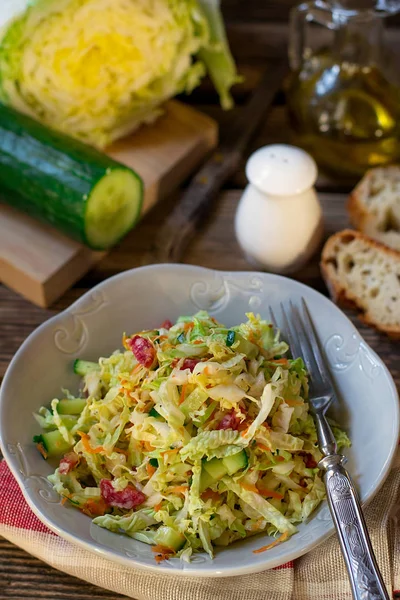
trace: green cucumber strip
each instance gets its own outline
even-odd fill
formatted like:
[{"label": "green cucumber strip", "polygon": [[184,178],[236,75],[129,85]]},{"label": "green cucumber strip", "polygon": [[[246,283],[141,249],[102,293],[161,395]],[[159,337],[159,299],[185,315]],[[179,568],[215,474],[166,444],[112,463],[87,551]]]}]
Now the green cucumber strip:
[{"label": "green cucumber strip", "polygon": [[256,357],[259,352],[258,346],[247,340],[242,335],[236,332],[234,346],[234,350],[239,353],[245,354],[247,358],[251,359]]},{"label": "green cucumber strip", "polygon": [[231,330],[229,331],[228,331],[226,339],[226,345],[229,347],[231,347],[235,341],[236,334],[235,331]]},{"label": "green cucumber strip", "polygon": [[245,451],[243,450],[238,453],[233,455],[227,456],[222,459],[223,464],[227,470],[229,475],[232,475],[241,469],[246,468],[248,463],[248,459]]},{"label": "green cucumber strip", "polygon": [[215,481],[220,479],[226,475],[228,471],[227,467],[224,464],[222,459],[214,458],[209,461],[205,461],[203,464],[203,468]]},{"label": "green cucumber strip", "polygon": [[212,414],[219,403],[215,401],[213,401],[208,407],[203,415],[199,417],[197,417],[195,421],[197,425],[201,426],[202,425],[207,421]]},{"label": "green cucumber strip", "polygon": [[188,417],[189,413],[198,410],[204,403],[208,397],[208,393],[200,388],[195,388],[187,397],[184,401],[180,406],[181,411],[183,412],[186,417]]},{"label": "green cucumber strip", "polygon": [[74,371],[77,375],[84,376],[91,372],[100,370],[100,367],[98,363],[88,361],[79,359],[77,359],[74,363]]},{"label": "green cucumber strip", "polygon": [[200,484],[199,488],[201,493],[216,481],[214,479],[208,472],[203,469],[202,469],[200,477]]},{"label": "green cucumber strip", "polygon": [[73,415],[65,414],[61,416],[61,418],[62,422],[68,430],[70,430],[77,424],[78,420],[78,415]]},{"label": "green cucumber strip", "polygon": [[78,398],[72,399],[64,399],[60,400],[57,406],[57,410],[60,415],[79,415],[85,407],[88,402],[84,399]]},{"label": "green cucumber strip", "polygon": [[46,453],[48,458],[62,455],[71,449],[71,445],[67,442],[64,439],[58,429],[50,432],[44,433],[38,436],[34,436],[33,440],[35,444],[42,445]]},{"label": "green cucumber strip", "polygon": [[154,537],[155,544],[174,550],[176,552],[180,550],[184,546],[186,539],[183,534],[167,526],[162,526],[158,528],[158,529]]}]

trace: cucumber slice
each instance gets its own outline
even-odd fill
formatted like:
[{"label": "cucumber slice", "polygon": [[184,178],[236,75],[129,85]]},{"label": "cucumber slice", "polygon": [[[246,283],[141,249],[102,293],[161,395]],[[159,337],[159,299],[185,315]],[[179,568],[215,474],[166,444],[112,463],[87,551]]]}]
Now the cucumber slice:
[{"label": "cucumber slice", "polygon": [[73,399],[64,399],[60,400],[57,406],[57,410],[60,415],[78,415],[82,412],[88,402],[85,399],[75,398]]},{"label": "cucumber slice", "polygon": [[184,546],[186,539],[183,534],[167,526],[162,526],[158,528],[158,529],[154,537],[155,544],[174,550],[176,552],[180,550]]},{"label": "cucumber slice", "polygon": [[61,419],[63,423],[68,430],[70,430],[77,424],[78,420],[78,416],[74,415],[70,415],[66,414],[61,417]]},{"label": "cucumber slice", "polygon": [[211,485],[215,482],[214,478],[210,475],[203,468],[201,474],[200,479],[200,483],[199,490],[200,488],[200,493],[207,489]]},{"label": "cucumber slice", "polygon": [[244,450],[237,452],[237,454],[220,459],[214,458],[209,461],[204,461],[200,478],[200,493],[206,489],[213,483],[219,480],[227,474],[232,475],[241,469],[246,467],[248,463],[248,459]]},{"label": "cucumber slice", "polygon": [[96,184],[87,201],[85,225],[86,238],[91,247],[100,249],[109,248],[125,236],[139,218],[141,206],[139,201],[141,194],[141,185],[135,174],[127,169],[115,169],[110,172]]},{"label": "cucumber slice", "polygon": [[77,359],[74,363],[74,371],[77,375],[84,376],[91,372],[100,370],[100,367],[98,363]]},{"label": "cucumber slice", "polygon": [[182,411],[187,419],[189,413],[198,410],[204,403],[208,397],[208,393],[200,388],[195,388],[187,397],[184,401],[180,406],[181,411]]},{"label": "cucumber slice", "polygon": [[59,456],[65,453],[71,449],[71,445],[67,442],[64,439],[58,429],[50,432],[44,433],[38,436],[34,436],[33,440],[38,446],[42,446],[46,454],[46,458],[50,458],[55,456]]},{"label": "cucumber slice", "polygon": [[247,453],[243,450],[238,453],[224,458],[223,457],[222,461],[229,475],[233,475],[235,473],[239,470],[247,467],[248,462]]},{"label": "cucumber slice", "polygon": [[259,352],[259,347],[246,339],[240,334],[236,332],[234,345],[234,350],[239,353],[245,354],[247,358],[251,359],[256,357]]},{"label": "cucumber slice", "polygon": [[222,459],[213,458],[209,461],[203,462],[203,468],[213,479],[215,481],[220,479],[226,475],[228,471],[226,466],[224,464]]}]

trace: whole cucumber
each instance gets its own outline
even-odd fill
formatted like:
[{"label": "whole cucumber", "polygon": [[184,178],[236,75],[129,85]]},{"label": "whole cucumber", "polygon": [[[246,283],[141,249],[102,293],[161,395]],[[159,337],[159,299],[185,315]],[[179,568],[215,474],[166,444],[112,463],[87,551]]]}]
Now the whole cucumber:
[{"label": "whole cucumber", "polygon": [[143,196],[143,185],[140,176],[130,169],[91,147],[48,128],[29,117],[0,104],[0,192],[1,200],[33,217],[51,225],[68,236],[83,243],[96,250],[104,250],[116,244],[136,223],[140,215]]}]

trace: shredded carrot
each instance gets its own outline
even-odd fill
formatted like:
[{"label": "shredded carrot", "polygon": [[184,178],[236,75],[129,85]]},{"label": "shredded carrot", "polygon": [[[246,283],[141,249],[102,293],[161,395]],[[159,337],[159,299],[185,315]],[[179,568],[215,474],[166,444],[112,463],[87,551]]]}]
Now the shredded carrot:
[{"label": "shredded carrot", "polygon": [[259,492],[262,496],[269,498],[267,497],[273,498],[278,500],[282,500],[284,497],[285,496],[273,490],[266,488],[261,488],[260,487]]},{"label": "shredded carrot", "polygon": [[64,496],[61,501],[61,505],[65,505],[68,500],[68,497]]},{"label": "shredded carrot", "polygon": [[139,371],[141,368],[142,366],[139,362],[132,370],[130,374],[133,375]]},{"label": "shredded carrot", "polygon": [[117,453],[122,454],[128,457],[129,456],[129,452],[125,450],[118,448],[114,448],[114,451]]},{"label": "shredded carrot", "polygon": [[266,452],[272,451],[271,450],[271,448],[266,446],[266,445],[263,444],[258,442],[257,445],[258,448]]},{"label": "shredded carrot", "polygon": [[95,447],[97,448],[92,448],[90,444],[90,436],[85,433],[77,430],[77,434],[80,435],[83,446],[85,451],[91,454],[95,454],[104,453],[105,451],[103,447],[101,446]]},{"label": "shredded carrot", "polygon": [[185,323],[183,328],[185,333],[186,333],[194,328],[194,323],[192,322],[188,322],[190,323]]},{"label": "shredded carrot", "polygon": [[155,545],[153,546],[152,547],[152,551],[155,553],[164,553],[168,554],[175,553],[175,551],[171,548],[165,546],[159,545]]},{"label": "shredded carrot", "polygon": [[157,563],[161,563],[162,561],[166,560],[171,556],[168,554],[156,554],[154,558]]},{"label": "shredded carrot", "polygon": [[182,385],[181,393],[180,397],[179,404],[182,404],[184,402],[185,398],[186,391],[187,387],[187,384],[186,383]]},{"label": "shredded carrot", "polygon": [[175,448],[168,450],[161,453],[161,456],[164,457],[164,455],[171,455],[176,453],[179,452],[179,448]]},{"label": "shredded carrot", "polygon": [[252,524],[251,527],[251,531],[257,531],[261,528],[263,524],[263,520],[261,519],[259,519],[259,520]]},{"label": "shredded carrot", "polygon": [[203,340],[199,339],[197,339],[192,342],[194,345],[198,345],[204,343]]},{"label": "shredded carrot", "polygon": [[259,491],[255,485],[244,483],[240,483],[241,487],[246,490],[252,492],[259,494]]},{"label": "shredded carrot", "polygon": [[151,442],[145,441],[142,442],[142,443],[145,449],[150,452],[151,451],[155,449],[150,443]]},{"label": "shredded carrot", "polygon": [[241,437],[245,437],[245,436],[247,433],[249,429],[249,427],[245,427],[247,428],[245,429],[241,432]]},{"label": "shredded carrot", "polygon": [[98,500],[89,499],[80,509],[83,513],[88,515],[92,517],[99,516],[103,516],[109,507],[102,497]]},{"label": "shredded carrot", "polygon": [[277,364],[288,365],[288,359],[284,358],[280,358],[282,359],[276,359],[268,361],[275,364]]},{"label": "shredded carrot", "polygon": [[242,432],[247,430],[249,426],[248,421],[247,423],[245,419],[244,421],[241,422],[238,427],[238,431]]},{"label": "shredded carrot", "polygon": [[284,400],[287,405],[291,407],[299,406],[303,406],[304,403],[301,401],[294,400],[290,399],[286,399]]},{"label": "shredded carrot", "polygon": [[[162,335],[158,336],[158,338],[159,340],[168,339],[168,336],[166,335]],[[155,339],[157,339],[156,337]]]},{"label": "shredded carrot", "polygon": [[157,513],[160,509],[161,511],[162,506],[162,502],[159,503],[154,506],[154,509]]},{"label": "shredded carrot", "polygon": [[220,499],[220,494],[217,492],[208,489],[201,494],[201,499],[205,501],[209,499],[210,499],[216,502],[217,501]]},{"label": "shredded carrot", "polygon": [[279,455],[278,455],[274,457],[278,462],[284,462],[285,460],[285,458]]},{"label": "shredded carrot", "polygon": [[47,459],[48,455],[48,454],[44,447],[43,443],[39,443],[35,445],[37,446],[36,447],[40,453],[43,457],[45,459]]},{"label": "shredded carrot", "polygon": [[147,473],[151,478],[154,473],[155,473],[157,469],[149,463],[147,463],[146,468]]},{"label": "shredded carrot", "polygon": [[188,490],[188,486],[186,485],[182,485],[180,486],[176,486],[169,488],[169,491],[175,494],[179,493],[183,493],[183,494]]},{"label": "shredded carrot", "polygon": [[287,531],[280,536],[273,542],[266,546],[264,546],[258,549],[252,552],[258,554],[273,548],[274,547],[287,540],[288,536],[288,535]]},{"label": "shredded carrot", "polygon": [[175,552],[173,549],[165,547],[160,545],[157,545],[152,547],[152,551],[156,554],[155,559],[157,563],[159,563],[169,558],[175,554]]}]

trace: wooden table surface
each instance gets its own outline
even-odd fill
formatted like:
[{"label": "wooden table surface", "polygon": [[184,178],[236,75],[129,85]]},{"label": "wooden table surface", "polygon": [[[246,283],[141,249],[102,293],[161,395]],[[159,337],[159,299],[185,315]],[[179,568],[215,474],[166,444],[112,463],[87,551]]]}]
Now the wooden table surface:
[{"label": "wooden table surface", "polygon": [[[235,96],[238,106],[230,113],[223,113],[218,106],[217,100],[209,85],[205,84],[188,100],[218,120],[223,130],[241,107],[266,66],[287,52],[287,14],[293,0],[225,0],[223,4],[230,41],[241,71],[247,80],[236,89]],[[160,225],[178,198],[174,197],[165,202],[146,217],[133,233],[116,248],[55,305],[47,310],[35,307],[3,286],[0,287],[0,378],[4,373],[10,360],[23,341],[37,326],[70,304],[95,284],[116,273],[137,266],[157,233]],[[87,600],[115,600],[122,597],[80,581],[53,569],[0,538],[0,600],[11,599]],[[224,270],[251,270],[236,241],[233,226],[236,207],[246,181],[243,166],[217,198],[212,213],[193,240],[185,255],[184,262]],[[348,225],[345,204],[348,184],[339,180],[334,181],[321,174],[317,182],[325,218],[325,236]],[[286,121],[283,95],[278,93],[273,107],[249,147],[247,154],[259,146],[269,143],[290,141],[290,131]],[[352,313],[348,314],[368,343],[383,358],[400,388],[400,354],[399,345],[360,323]],[[320,275],[317,254],[307,267],[295,274],[295,278],[326,294],[326,289]],[[388,33],[394,45],[400,43],[399,31],[395,28]],[[392,20],[391,25],[396,27],[396,20]]]}]

